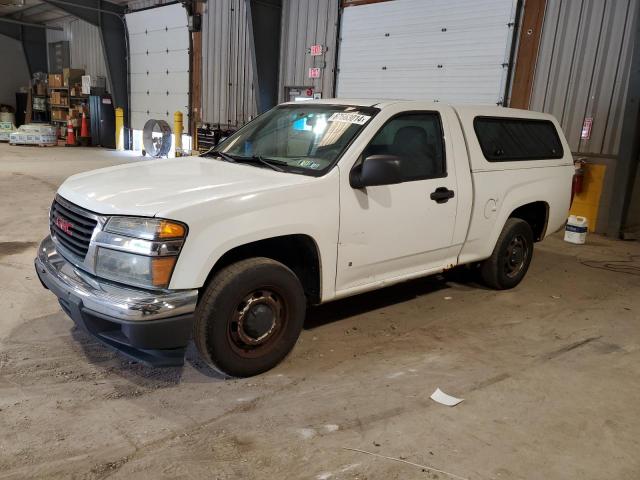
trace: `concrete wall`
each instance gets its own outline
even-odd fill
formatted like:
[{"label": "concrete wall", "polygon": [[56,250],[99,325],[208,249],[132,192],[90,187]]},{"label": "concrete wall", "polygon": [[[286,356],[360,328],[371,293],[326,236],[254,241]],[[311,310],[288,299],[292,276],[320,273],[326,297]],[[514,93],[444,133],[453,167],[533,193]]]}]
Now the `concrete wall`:
[{"label": "concrete wall", "polygon": [[0,77],[0,103],[10,105],[15,108],[15,93],[21,87],[29,85],[30,78],[28,69],[21,42],[0,34],[0,58],[5,67]]}]

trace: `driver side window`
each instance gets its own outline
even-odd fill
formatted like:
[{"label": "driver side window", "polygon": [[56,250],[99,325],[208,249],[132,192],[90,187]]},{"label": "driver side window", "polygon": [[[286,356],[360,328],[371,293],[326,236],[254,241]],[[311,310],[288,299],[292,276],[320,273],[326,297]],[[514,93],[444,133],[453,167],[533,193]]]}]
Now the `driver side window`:
[{"label": "driver side window", "polygon": [[441,121],[438,113],[432,112],[418,112],[398,115],[387,122],[378,132],[363,152],[363,158],[373,155],[392,155],[397,156],[404,181],[412,181],[446,176],[446,162]]}]

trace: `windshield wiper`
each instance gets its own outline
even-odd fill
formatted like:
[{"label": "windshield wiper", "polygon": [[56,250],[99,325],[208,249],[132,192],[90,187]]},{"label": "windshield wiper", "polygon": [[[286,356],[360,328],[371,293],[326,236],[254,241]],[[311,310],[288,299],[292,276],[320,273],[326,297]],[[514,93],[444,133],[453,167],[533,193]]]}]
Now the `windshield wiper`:
[{"label": "windshield wiper", "polygon": [[280,160],[270,158],[266,158],[260,155],[254,155],[250,157],[236,157],[235,161],[242,163],[243,162],[257,162],[262,164],[276,171],[282,172],[286,171],[278,165],[284,166],[288,166],[288,163]]},{"label": "windshield wiper", "polygon": [[228,162],[235,163],[236,163],[236,159],[233,157],[225,153],[218,150],[213,150],[213,151],[205,153],[204,156],[215,156],[219,157]]}]

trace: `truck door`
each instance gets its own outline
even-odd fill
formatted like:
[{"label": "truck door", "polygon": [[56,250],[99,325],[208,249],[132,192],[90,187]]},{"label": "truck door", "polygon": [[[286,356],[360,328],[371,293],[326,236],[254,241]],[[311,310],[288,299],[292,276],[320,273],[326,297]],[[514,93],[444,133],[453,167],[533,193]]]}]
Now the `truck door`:
[{"label": "truck door", "polygon": [[458,199],[453,152],[445,140],[446,126],[439,110],[403,112],[390,117],[374,135],[356,162],[356,166],[372,155],[394,155],[401,166],[402,183],[366,187],[361,189],[353,189],[349,182],[349,172],[341,165],[340,225],[336,282],[336,293],[404,278],[432,271],[456,262],[457,249],[451,244],[456,222],[456,210]]}]

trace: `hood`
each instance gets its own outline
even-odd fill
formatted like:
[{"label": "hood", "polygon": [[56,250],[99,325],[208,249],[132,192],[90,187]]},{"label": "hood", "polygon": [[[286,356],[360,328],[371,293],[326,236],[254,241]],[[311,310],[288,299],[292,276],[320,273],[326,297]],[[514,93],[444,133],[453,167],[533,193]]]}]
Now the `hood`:
[{"label": "hood", "polygon": [[71,202],[100,214],[116,214],[150,216],[162,216],[175,209],[208,201],[294,185],[312,181],[313,177],[297,174],[278,172],[270,169],[244,164],[235,164],[211,158],[193,157],[182,157],[173,159],[159,160],[150,160],[96,170],[75,175],[67,179],[57,191],[60,195]]}]

